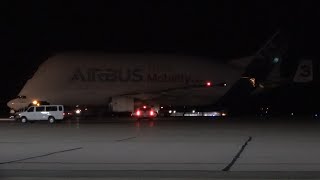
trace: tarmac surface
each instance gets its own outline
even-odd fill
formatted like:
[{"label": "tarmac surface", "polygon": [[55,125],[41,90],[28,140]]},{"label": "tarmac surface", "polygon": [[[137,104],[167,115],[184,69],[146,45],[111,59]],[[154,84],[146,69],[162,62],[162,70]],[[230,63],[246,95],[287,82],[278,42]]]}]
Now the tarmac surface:
[{"label": "tarmac surface", "polygon": [[289,119],[278,118],[270,119],[248,118],[193,118],[159,119],[152,121],[135,122],[134,120],[117,118],[103,119],[70,120],[50,125],[46,122],[39,122],[23,124],[18,122],[0,121],[0,179],[55,179],[66,178],[101,179],[105,178],[122,179],[247,179],[320,179],[320,121],[309,118]]}]

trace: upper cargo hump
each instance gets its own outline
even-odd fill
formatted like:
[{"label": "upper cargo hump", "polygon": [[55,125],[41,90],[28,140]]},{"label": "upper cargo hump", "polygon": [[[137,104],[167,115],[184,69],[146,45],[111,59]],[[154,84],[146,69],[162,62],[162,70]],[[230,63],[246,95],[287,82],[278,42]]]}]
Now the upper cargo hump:
[{"label": "upper cargo hump", "polygon": [[313,64],[312,60],[307,59],[303,59],[305,60],[300,61],[299,65],[298,65],[296,73],[294,77],[293,81],[297,83],[304,83],[311,82],[313,79]]},{"label": "upper cargo hump", "polygon": [[237,59],[232,60],[229,62],[228,63],[233,66],[237,68],[243,69],[247,68],[247,67],[252,61],[255,57],[253,56],[247,56],[249,57],[245,57]]}]

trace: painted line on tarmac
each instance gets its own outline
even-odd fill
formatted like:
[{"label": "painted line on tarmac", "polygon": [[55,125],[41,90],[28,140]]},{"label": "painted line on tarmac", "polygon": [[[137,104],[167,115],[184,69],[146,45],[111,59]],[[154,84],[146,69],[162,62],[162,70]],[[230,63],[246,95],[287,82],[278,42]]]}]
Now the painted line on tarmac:
[{"label": "painted line on tarmac", "polygon": [[232,160],[226,167],[221,170],[223,171],[230,171],[231,168],[235,163],[240,156],[241,154],[244,150],[248,144],[252,139],[252,138],[250,135],[249,137],[245,143],[243,144],[241,148],[238,152],[234,157]]},{"label": "painted line on tarmac", "polygon": [[21,159],[9,161],[4,162],[0,162],[0,166],[2,164],[7,164],[12,163],[19,162],[32,159],[44,157],[49,156],[55,154],[63,153],[66,152],[78,150],[83,148],[81,147],[77,147],[79,148],[75,148],[64,150],[58,151],[45,154],[31,157]]},{"label": "painted line on tarmac", "polygon": [[106,178],[147,179],[160,179],[167,178],[172,179],[176,178],[187,179],[197,179],[201,178],[220,179],[319,179],[320,175],[320,171],[234,171],[230,172],[214,171],[183,170],[29,170],[14,169],[10,170],[1,170],[0,178],[3,177],[11,177],[15,178],[20,177],[24,178],[28,177],[35,178],[33,177],[51,178],[56,178],[60,179],[65,178],[82,178],[86,179],[95,178]]},{"label": "painted line on tarmac", "polygon": [[109,162],[96,163],[86,162],[44,162],[31,161],[27,162],[18,162],[15,164],[56,164],[75,165],[223,165],[227,163],[210,163],[192,162],[181,163],[169,162],[154,162],[136,163],[127,163]]},{"label": "painted line on tarmac", "polygon": [[119,142],[126,141],[137,138],[137,136],[132,136],[134,137],[130,137],[116,140],[114,141]]}]

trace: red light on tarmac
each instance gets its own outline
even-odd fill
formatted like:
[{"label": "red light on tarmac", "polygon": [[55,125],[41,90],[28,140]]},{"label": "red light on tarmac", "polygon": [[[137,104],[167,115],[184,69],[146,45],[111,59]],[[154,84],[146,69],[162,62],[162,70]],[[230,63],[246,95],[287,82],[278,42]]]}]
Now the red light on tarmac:
[{"label": "red light on tarmac", "polygon": [[154,121],[150,121],[149,126],[150,127],[154,127]]},{"label": "red light on tarmac", "polygon": [[138,116],[142,115],[141,114],[139,110],[136,112],[137,117]]},{"label": "red light on tarmac", "polygon": [[154,112],[152,111],[150,111],[150,116],[153,116],[154,114]]},{"label": "red light on tarmac", "polygon": [[207,83],[206,81],[206,86],[209,87],[213,86],[212,85],[212,84],[209,80]]},{"label": "red light on tarmac", "polygon": [[136,121],[135,123],[135,127],[140,128],[140,121]]}]

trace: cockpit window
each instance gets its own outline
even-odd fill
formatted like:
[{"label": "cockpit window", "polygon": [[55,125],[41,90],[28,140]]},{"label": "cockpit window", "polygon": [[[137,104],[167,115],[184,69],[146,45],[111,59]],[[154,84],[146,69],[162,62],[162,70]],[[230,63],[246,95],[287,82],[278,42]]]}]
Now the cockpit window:
[{"label": "cockpit window", "polygon": [[19,99],[26,99],[26,96],[18,96]]}]

